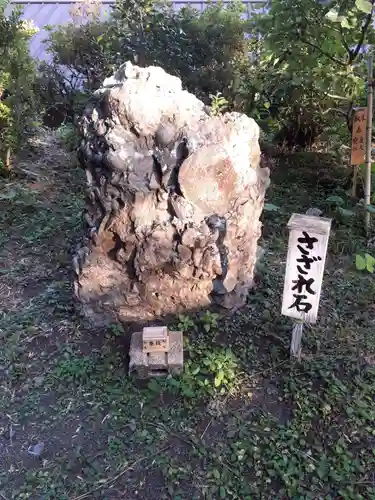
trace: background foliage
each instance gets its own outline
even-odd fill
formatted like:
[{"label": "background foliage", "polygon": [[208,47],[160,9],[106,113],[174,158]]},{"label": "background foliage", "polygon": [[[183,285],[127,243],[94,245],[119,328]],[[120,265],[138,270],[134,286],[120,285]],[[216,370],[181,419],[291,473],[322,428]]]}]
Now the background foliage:
[{"label": "background foliage", "polygon": [[[129,59],[140,65],[160,65],[167,71],[180,77],[186,87],[207,102],[220,92],[228,103],[228,108],[248,113],[258,119],[268,138],[290,148],[311,148],[319,138],[324,140],[329,136],[347,143],[353,105],[364,105],[366,67],[364,55],[369,44],[374,41],[373,16],[373,3],[367,0],[354,0],[318,2],[314,0],[274,0],[266,12],[252,14],[250,21],[242,20],[243,6],[239,1],[225,7],[221,4],[212,4],[202,13],[188,7],[176,12],[169,5],[151,0],[118,0],[111,13],[104,21],[100,19],[98,3],[83,4],[73,13],[71,23],[64,27],[50,27],[48,46],[53,58],[53,64],[43,69],[40,89],[44,90],[44,102],[61,108],[69,120],[80,107],[79,98],[82,92],[91,91],[122,62]],[[62,67],[69,68],[69,79]]]},{"label": "background foliage", "polygon": [[259,64],[254,73],[254,81],[258,87],[260,102],[268,109],[270,118],[277,120],[281,138],[286,139],[289,148],[295,143],[304,147],[311,145],[322,131],[334,120],[346,119],[349,129],[352,106],[365,104],[365,93],[364,80],[366,73],[366,67],[363,55],[368,45],[374,41],[373,18],[373,4],[366,0],[356,0],[321,2],[314,0],[274,0],[268,14],[253,18],[253,28],[259,30],[262,36],[262,56]]},{"label": "background foliage", "polygon": [[0,171],[9,166],[11,152],[17,150],[22,141],[25,131],[33,119],[35,108],[35,97],[33,93],[33,87],[35,72],[35,64],[29,54],[28,43],[29,39],[36,31],[32,24],[21,20],[21,11],[16,9],[9,17],[5,17],[5,4],[0,5],[0,127]]},{"label": "background foliage", "polygon": [[13,88],[11,100],[0,104],[3,127],[7,124],[3,142],[15,147],[21,131],[19,116],[31,108],[32,88],[44,113],[46,123],[53,126],[74,121],[75,114],[80,113],[89,93],[98,88],[103,80],[122,62],[129,59],[140,65],[160,65],[167,71],[180,77],[187,88],[207,103],[219,94],[225,101],[226,109],[246,112],[259,121],[267,139],[290,149],[306,149],[322,143],[348,143],[353,106],[365,104],[366,50],[374,41],[373,0],[274,0],[266,10],[255,12],[249,21],[243,19],[243,5],[238,1],[225,6],[219,3],[210,4],[203,13],[187,7],[177,12],[170,5],[152,0],[118,0],[107,17],[101,17],[99,0],[83,0],[72,9],[70,23],[64,26],[50,26],[47,47],[53,62],[40,64],[36,82],[26,42],[34,30],[22,23],[17,11],[7,20],[2,13],[0,46],[7,56],[2,58],[1,85]]}]

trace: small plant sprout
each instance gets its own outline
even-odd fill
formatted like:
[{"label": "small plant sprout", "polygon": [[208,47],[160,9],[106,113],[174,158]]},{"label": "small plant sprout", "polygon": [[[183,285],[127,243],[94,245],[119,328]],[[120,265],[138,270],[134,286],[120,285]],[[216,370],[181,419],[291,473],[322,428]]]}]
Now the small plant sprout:
[{"label": "small plant sprout", "polygon": [[269,212],[278,212],[278,214],[281,210],[280,207],[271,203],[265,203],[264,206],[264,211]]},{"label": "small plant sprout", "polygon": [[211,351],[205,351],[203,355],[193,351],[189,360],[185,363],[184,372],[179,380],[171,379],[167,382],[172,390],[180,392],[186,397],[191,398],[195,397],[202,398],[208,395],[213,396],[219,394],[221,395],[233,392],[236,384],[236,376],[237,360],[232,351],[228,348],[226,349],[215,349]]},{"label": "small plant sprout", "polygon": [[195,323],[189,316],[181,314],[178,317],[177,330],[184,332],[187,332],[194,329],[195,327]]},{"label": "small plant sprout", "polygon": [[345,200],[340,196],[336,195],[330,195],[326,200],[326,201],[329,205],[332,212],[334,216],[338,217],[340,219],[347,219],[352,217],[355,215],[355,211],[345,208],[344,209],[345,204]]},{"label": "small plant sprout", "polygon": [[206,311],[202,318],[203,327],[204,329],[207,333],[217,328],[218,324],[217,321],[219,317],[219,315],[215,313],[211,313],[210,311]]},{"label": "small plant sprout", "polygon": [[228,100],[222,95],[223,94],[219,92],[215,95],[210,94],[211,104],[211,110],[213,115],[216,116],[223,113],[228,107]]},{"label": "small plant sprout", "polygon": [[113,323],[115,324],[110,325],[108,329],[110,334],[115,337],[119,337],[123,335],[124,333],[124,329],[122,325],[118,323]]},{"label": "small plant sprout", "polygon": [[365,252],[364,256],[357,254],[356,253],[355,260],[356,269],[362,271],[366,271],[369,273],[373,274],[374,272],[375,258],[370,255],[366,253]]}]

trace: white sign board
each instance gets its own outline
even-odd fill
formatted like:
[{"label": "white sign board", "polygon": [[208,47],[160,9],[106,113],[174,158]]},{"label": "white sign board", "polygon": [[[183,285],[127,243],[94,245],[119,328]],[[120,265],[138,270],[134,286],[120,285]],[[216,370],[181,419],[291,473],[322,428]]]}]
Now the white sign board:
[{"label": "white sign board", "polygon": [[331,225],[331,219],[306,215],[293,214],[288,223],[288,229],[290,230],[282,307],[282,314],[309,323],[316,323],[327,249]]}]

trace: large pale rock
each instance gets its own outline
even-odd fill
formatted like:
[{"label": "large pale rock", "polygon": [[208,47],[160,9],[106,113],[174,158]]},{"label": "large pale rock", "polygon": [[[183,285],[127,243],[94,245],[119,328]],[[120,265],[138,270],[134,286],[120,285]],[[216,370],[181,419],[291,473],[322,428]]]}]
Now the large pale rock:
[{"label": "large pale rock", "polygon": [[202,102],[182,88],[180,80],[155,67],[140,68],[126,62],[91,98],[79,123],[82,137],[78,157],[86,172],[88,190],[85,217],[88,230],[88,242],[79,249],[74,258],[76,275],[75,290],[86,314],[97,323],[116,317],[123,321],[149,320],[166,314],[205,308],[213,302],[231,310],[244,304],[248,291],[252,286],[258,239],[261,233],[260,217],[269,180],[269,170],[260,166],[259,129],[254,120],[240,113],[227,113],[222,116],[211,116]]}]

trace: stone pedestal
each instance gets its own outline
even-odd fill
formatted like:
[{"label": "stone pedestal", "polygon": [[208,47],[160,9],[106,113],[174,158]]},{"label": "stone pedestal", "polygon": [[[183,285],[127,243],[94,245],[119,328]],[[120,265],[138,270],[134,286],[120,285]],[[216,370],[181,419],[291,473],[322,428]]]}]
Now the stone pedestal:
[{"label": "stone pedestal", "polygon": [[168,374],[175,375],[181,374],[183,369],[183,333],[176,331],[169,331],[169,352],[155,352],[147,353],[143,352],[142,332],[137,332],[132,335],[129,356],[130,356],[129,371],[130,376],[133,372],[137,378],[142,379],[167,376]]}]

